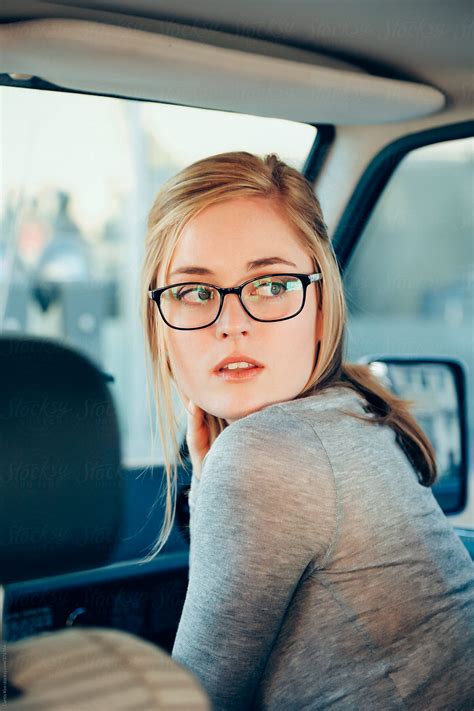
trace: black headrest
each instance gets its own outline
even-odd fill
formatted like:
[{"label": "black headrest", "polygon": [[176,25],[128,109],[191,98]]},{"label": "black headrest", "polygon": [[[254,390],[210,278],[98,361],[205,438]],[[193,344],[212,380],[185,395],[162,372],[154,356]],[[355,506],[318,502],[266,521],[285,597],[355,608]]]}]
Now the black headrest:
[{"label": "black headrest", "polygon": [[55,341],[41,338],[4,335],[0,337],[0,585],[97,567],[106,563],[119,539],[123,520],[124,488],[120,466],[121,460],[119,426],[112,398],[104,374],[86,357]]}]

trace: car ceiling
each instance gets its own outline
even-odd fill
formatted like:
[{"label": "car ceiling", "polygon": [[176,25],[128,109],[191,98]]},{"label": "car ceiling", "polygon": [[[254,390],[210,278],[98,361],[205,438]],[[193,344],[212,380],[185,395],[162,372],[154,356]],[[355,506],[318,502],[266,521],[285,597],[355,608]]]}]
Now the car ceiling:
[{"label": "car ceiling", "polygon": [[324,54],[360,67],[369,73],[396,79],[418,81],[440,89],[446,96],[450,105],[471,104],[473,99],[472,71],[474,63],[473,46],[474,6],[466,0],[448,2],[437,0],[351,0],[241,0],[237,3],[224,3],[220,0],[164,0],[114,0],[38,2],[5,0],[0,7],[0,22],[53,17],[88,19],[147,30],[154,20],[168,21],[187,28],[198,41],[200,30],[226,33],[234,48],[246,48],[248,40],[259,39],[293,48]]}]

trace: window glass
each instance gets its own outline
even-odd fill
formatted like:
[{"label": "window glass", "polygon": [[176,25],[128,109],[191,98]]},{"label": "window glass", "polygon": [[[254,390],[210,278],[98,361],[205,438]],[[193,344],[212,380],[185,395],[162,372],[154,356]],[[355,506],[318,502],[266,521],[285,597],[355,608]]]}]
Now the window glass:
[{"label": "window glass", "polygon": [[[144,337],[139,316],[139,276],[143,253],[147,213],[162,182],[193,161],[211,154],[232,150],[246,150],[260,154],[275,152],[300,171],[316,136],[316,128],[288,121],[178,106],[69,93],[0,86],[0,331],[47,336],[58,339],[85,353],[114,379],[112,387],[120,419],[125,466],[150,464],[150,436],[146,402]],[[158,442],[154,464],[162,461]]]},{"label": "window glass", "polygon": [[[434,144],[415,150],[403,159],[390,180],[367,224],[345,273],[345,284],[348,309],[348,359],[354,361],[361,356],[373,354],[461,357],[468,369],[468,403],[474,402],[474,255],[473,232],[474,139],[470,138]],[[474,454],[474,408],[470,407],[469,426],[471,462]],[[474,522],[474,510],[462,514],[464,522]]]}]

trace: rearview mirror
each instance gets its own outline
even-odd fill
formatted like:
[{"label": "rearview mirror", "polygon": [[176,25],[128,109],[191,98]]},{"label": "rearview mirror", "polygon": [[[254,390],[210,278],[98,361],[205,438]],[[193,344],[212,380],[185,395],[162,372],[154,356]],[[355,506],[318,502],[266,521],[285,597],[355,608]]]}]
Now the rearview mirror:
[{"label": "rearview mirror", "polygon": [[431,490],[445,513],[457,513],[463,510],[466,504],[468,474],[469,470],[467,436],[466,391],[466,371],[462,361],[443,358],[418,358],[398,356],[380,356],[372,355],[357,359],[359,363],[368,363],[373,374],[395,395],[413,401],[412,413],[430,440],[435,449],[438,472],[437,480]]}]

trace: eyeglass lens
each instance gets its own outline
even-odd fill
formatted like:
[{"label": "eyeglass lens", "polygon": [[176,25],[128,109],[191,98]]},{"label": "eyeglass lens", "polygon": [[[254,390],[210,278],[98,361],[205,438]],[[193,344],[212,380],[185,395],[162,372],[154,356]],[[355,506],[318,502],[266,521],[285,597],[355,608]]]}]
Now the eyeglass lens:
[{"label": "eyeglass lens", "polygon": [[[286,318],[298,312],[302,306],[304,295],[303,283],[298,277],[279,275],[257,279],[245,285],[242,291],[242,299],[249,312],[258,319],[271,321]],[[160,306],[165,319],[173,326],[180,328],[196,328],[212,323],[216,317],[219,308],[220,294],[215,288],[196,282],[170,287],[162,292]]]}]

